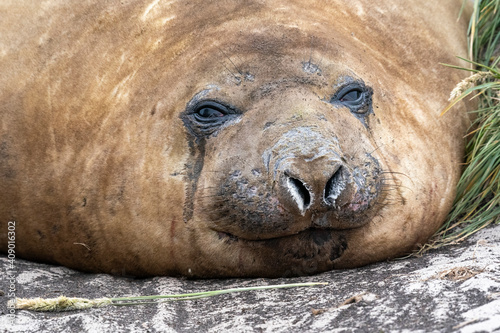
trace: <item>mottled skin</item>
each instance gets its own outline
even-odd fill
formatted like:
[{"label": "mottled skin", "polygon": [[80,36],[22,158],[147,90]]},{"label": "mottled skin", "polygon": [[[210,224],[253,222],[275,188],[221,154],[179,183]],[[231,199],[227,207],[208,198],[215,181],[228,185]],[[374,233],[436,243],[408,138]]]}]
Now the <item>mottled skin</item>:
[{"label": "mottled skin", "polygon": [[[356,1],[114,1],[44,1],[14,1],[0,4],[0,247],[7,251],[7,221],[16,221],[16,256],[53,263],[87,271],[140,276],[157,275],[183,275],[195,277],[248,276],[282,276],[311,274],[335,268],[354,267],[406,253],[421,244],[440,226],[451,206],[460,169],[468,120],[463,105],[439,118],[450,90],[465,76],[438,63],[462,64],[454,56],[466,54],[466,15],[457,21],[461,1]],[[358,111],[341,102],[342,89],[353,84],[364,96]],[[200,116],[200,105],[223,105],[225,112],[213,123]]]}]

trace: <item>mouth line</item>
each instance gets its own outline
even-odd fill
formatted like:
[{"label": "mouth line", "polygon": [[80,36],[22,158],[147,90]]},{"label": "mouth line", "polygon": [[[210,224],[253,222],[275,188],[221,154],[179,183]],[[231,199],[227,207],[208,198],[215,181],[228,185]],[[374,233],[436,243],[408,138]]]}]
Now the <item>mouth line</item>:
[{"label": "mouth line", "polygon": [[212,231],[216,232],[219,237],[222,241],[224,239],[234,241],[239,241],[239,240],[247,242],[264,242],[284,239],[298,236],[308,234],[312,232],[332,232],[337,231],[341,232],[347,229],[323,228],[310,227],[296,233],[282,236],[275,237],[263,238],[250,239],[242,237],[226,232],[222,231],[214,230]]}]

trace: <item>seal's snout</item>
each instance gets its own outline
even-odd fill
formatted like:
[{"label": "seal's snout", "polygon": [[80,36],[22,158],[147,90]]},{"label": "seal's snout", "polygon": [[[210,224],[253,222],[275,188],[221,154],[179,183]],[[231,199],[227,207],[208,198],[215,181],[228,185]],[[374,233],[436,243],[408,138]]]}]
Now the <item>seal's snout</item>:
[{"label": "seal's snout", "polygon": [[351,167],[342,161],[345,159],[341,148],[333,134],[327,135],[321,133],[310,127],[298,127],[283,134],[277,142],[269,149],[265,153],[263,157],[266,167],[273,176],[271,181],[280,183],[282,190],[279,191],[279,201],[292,212],[298,212],[304,217],[308,211],[324,211],[338,209],[341,203],[349,199],[345,193],[350,192],[348,187],[354,187],[350,171]]},{"label": "seal's snout", "polygon": [[380,193],[380,171],[377,160],[368,153],[359,153],[355,156],[347,155],[340,145],[333,131],[320,131],[312,126],[304,126],[290,129],[279,136],[277,140],[262,155],[263,161],[269,177],[267,181],[272,190],[278,203],[277,207],[288,214],[287,220],[276,216],[276,224],[293,230],[312,227],[319,228],[347,229],[362,225],[370,221],[370,209]]},{"label": "seal's snout", "polygon": [[290,202],[304,215],[306,211],[313,207],[313,203],[317,202],[317,206],[325,206],[335,208],[337,200],[348,185],[345,179],[345,167],[339,164],[334,167],[334,171],[330,177],[316,177],[322,174],[318,172],[314,176],[309,173],[300,174],[292,176],[287,172],[284,173],[284,185],[287,189],[286,194],[290,200],[283,200]]},{"label": "seal's snout", "polygon": [[[342,230],[356,228],[370,222],[371,218],[375,212],[372,208],[380,193],[380,169],[377,161],[370,153],[357,152],[356,156],[343,149],[333,129],[324,130],[313,124],[283,130],[277,133],[269,131],[261,155],[261,160],[256,164],[248,163],[248,156],[255,152],[241,151],[240,156],[231,156],[227,161],[222,158],[216,160],[224,163],[212,165],[206,179],[217,180],[217,186],[203,187],[203,192],[196,205],[208,218],[208,225],[210,229],[242,239],[251,240],[271,239],[296,235],[308,229]],[[218,172],[226,165],[230,165],[226,172]]]}]

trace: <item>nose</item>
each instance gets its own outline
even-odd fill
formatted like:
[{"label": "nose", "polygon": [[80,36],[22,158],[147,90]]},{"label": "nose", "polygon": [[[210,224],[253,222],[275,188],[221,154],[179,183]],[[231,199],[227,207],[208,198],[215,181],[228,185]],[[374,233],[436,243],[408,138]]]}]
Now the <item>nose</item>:
[{"label": "nose", "polygon": [[288,176],[284,176],[286,177],[286,184],[288,188],[288,192],[291,197],[292,201],[296,204],[297,208],[303,213],[311,206],[311,202],[313,195],[312,191],[308,187],[302,180]]},{"label": "nose", "polygon": [[346,181],[344,175],[344,167],[339,164],[333,168],[334,170],[326,177],[322,176],[320,172],[316,171],[316,175],[311,175],[299,173],[294,173],[292,177],[291,173],[285,172],[285,184],[287,191],[290,200],[285,200],[292,203],[303,214],[312,207],[315,200],[318,205],[325,205],[329,207],[335,208],[337,199],[346,188]]},{"label": "nose", "polygon": [[340,195],[346,188],[347,184],[345,177],[345,173],[342,166],[339,166],[327,182],[324,189],[323,199],[325,204],[334,207],[337,199]]}]

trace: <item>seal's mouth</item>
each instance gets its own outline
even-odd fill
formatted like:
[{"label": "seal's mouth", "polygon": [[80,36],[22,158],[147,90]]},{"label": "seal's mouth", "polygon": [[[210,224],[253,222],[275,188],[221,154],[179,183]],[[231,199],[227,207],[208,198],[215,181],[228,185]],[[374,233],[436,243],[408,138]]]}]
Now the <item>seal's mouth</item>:
[{"label": "seal's mouth", "polygon": [[[240,241],[247,242],[261,242],[272,241],[297,237],[306,236],[310,236],[312,240],[316,243],[321,243],[320,238],[322,239],[324,235],[330,235],[334,233],[343,232],[347,229],[322,228],[310,227],[299,232],[291,234],[287,234],[282,236],[251,238],[247,238],[239,236],[226,232],[214,230],[217,234],[218,238],[223,241],[234,242]],[[354,227],[349,229],[355,229]]]},{"label": "seal's mouth", "polygon": [[340,230],[309,227],[304,230],[294,234],[264,239],[245,239],[226,232],[216,231],[216,237],[218,236],[224,250],[224,256],[229,257],[232,263],[237,259],[240,264],[235,270],[246,269],[252,270],[250,275],[260,276],[265,275],[271,277],[277,277],[309,275],[333,269],[337,261],[348,248],[348,235]]},{"label": "seal's mouth", "polygon": [[363,228],[367,224],[371,221],[366,217],[358,220],[359,216],[346,216],[346,219],[332,220],[328,214],[313,214],[312,219],[307,226],[300,229],[296,228],[295,230],[275,228],[272,232],[258,232],[260,229],[246,230],[242,230],[226,228],[219,226],[210,226],[209,229],[217,235],[218,239],[227,242],[234,242],[238,241],[245,242],[271,242],[276,240],[280,240],[296,238],[302,238],[306,235],[312,235],[312,239],[316,235],[344,235],[352,230]]}]

